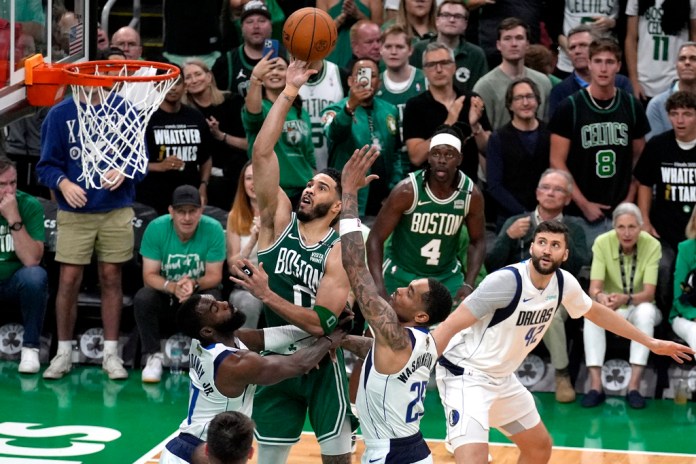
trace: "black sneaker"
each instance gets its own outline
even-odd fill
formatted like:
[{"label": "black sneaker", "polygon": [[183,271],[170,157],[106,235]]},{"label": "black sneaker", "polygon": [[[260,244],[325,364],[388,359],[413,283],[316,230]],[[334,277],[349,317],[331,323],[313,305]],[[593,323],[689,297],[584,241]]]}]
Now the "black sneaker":
[{"label": "black sneaker", "polygon": [[644,397],[636,390],[630,390],[626,397],[628,403],[631,408],[636,409],[643,409],[646,405],[646,401]]},{"label": "black sneaker", "polygon": [[587,408],[595,407],[601,404],[605,401],[606,397],[605,393],[592,389],[585,395],[581,402],[581,406]]}]

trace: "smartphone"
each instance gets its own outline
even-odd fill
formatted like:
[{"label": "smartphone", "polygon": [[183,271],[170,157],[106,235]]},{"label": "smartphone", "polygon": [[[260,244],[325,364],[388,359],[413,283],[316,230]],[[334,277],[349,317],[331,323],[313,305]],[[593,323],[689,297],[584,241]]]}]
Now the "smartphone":
[{"label": "smartphone", "polygon": [[367,89],[371,89],[372,68],[368,67],[363,67],[358,69],[357,76],[357,81],[358,85],[363,87]]},{"label": "smartphone", "polygon": [[269,51],[273,51],[269,59],[278,58],[279,42],[275,39],[265,39],[264,43],[263,52],[262,51],[263,57],[267,55]]}]

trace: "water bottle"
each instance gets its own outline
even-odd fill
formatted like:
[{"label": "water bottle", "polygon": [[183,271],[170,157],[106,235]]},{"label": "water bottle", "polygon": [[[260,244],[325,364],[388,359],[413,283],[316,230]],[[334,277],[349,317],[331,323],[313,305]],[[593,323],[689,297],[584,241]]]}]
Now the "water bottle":
[{"label": "water bottle", "polygon": [[181,375],[182,373],[181,360],[183,353],[182,349],[179,343],[174,343],[171,348],[170,353],[170,374],[175,375]]}]

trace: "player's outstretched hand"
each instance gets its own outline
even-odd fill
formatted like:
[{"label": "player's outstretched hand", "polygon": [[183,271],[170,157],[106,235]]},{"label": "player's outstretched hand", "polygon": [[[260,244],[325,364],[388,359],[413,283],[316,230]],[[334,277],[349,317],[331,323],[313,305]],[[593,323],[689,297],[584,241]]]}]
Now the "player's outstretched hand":
[{"label": "player's outstretched hand", "polygon": [[677,362],[681,364],[686,360],[692,359],[690,355],[695,354],[694,350],[687,346],[673,342],[659,339],[654,339],[650,346],[651,351],[660,355],[669,356]]},{"label": "player's outstretched hand", "polygon": [[258,267],[254,266],[252,262],[247,259],[243,259],[236,262],[232,267],[232,272],[235,275],[230,275],[230,280],[246,289],[259,300],[264,301],[270,289],[268,282],[268,276],[263,267],[263,263],[260,263]]},{"label": "player's outstretched hand", "polygon": [[298,89],[302,87],[312,75],[316,74],[318,71],[312,68],[311,63],[305,61],[294,59],[288,66],[286,74],[286,85],[289,85]]},{"label": "player's outstretched hand", "polygon": [[377,158],[380,154],[376,147],[366,145],[361,148],[355,150],[353,154],[344,167],[342,173],[341,184],[344,192],[354,193],[374,180],[380,177],[375,174],[366,175]]}]

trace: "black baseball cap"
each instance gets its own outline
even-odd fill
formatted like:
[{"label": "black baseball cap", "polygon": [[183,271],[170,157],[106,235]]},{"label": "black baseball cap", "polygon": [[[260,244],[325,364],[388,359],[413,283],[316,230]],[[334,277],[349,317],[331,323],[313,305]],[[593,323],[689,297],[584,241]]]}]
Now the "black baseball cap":
[{"label": "black baseball cap", "polygon": [[190,185],[184,185],[177,187],[173,193],[171,207],[188,206],[190,205],[198,207],[202,206],[200,195],[198,189]]},{"label": "black baseball cap", "polygon": [[271,19],[270,13],[267,7],[263,1],[259,0],[252,0],[244,5],[240,18],[242,22],[249,16],[255,14],[261,15],[267,17],[265,18]]}]

